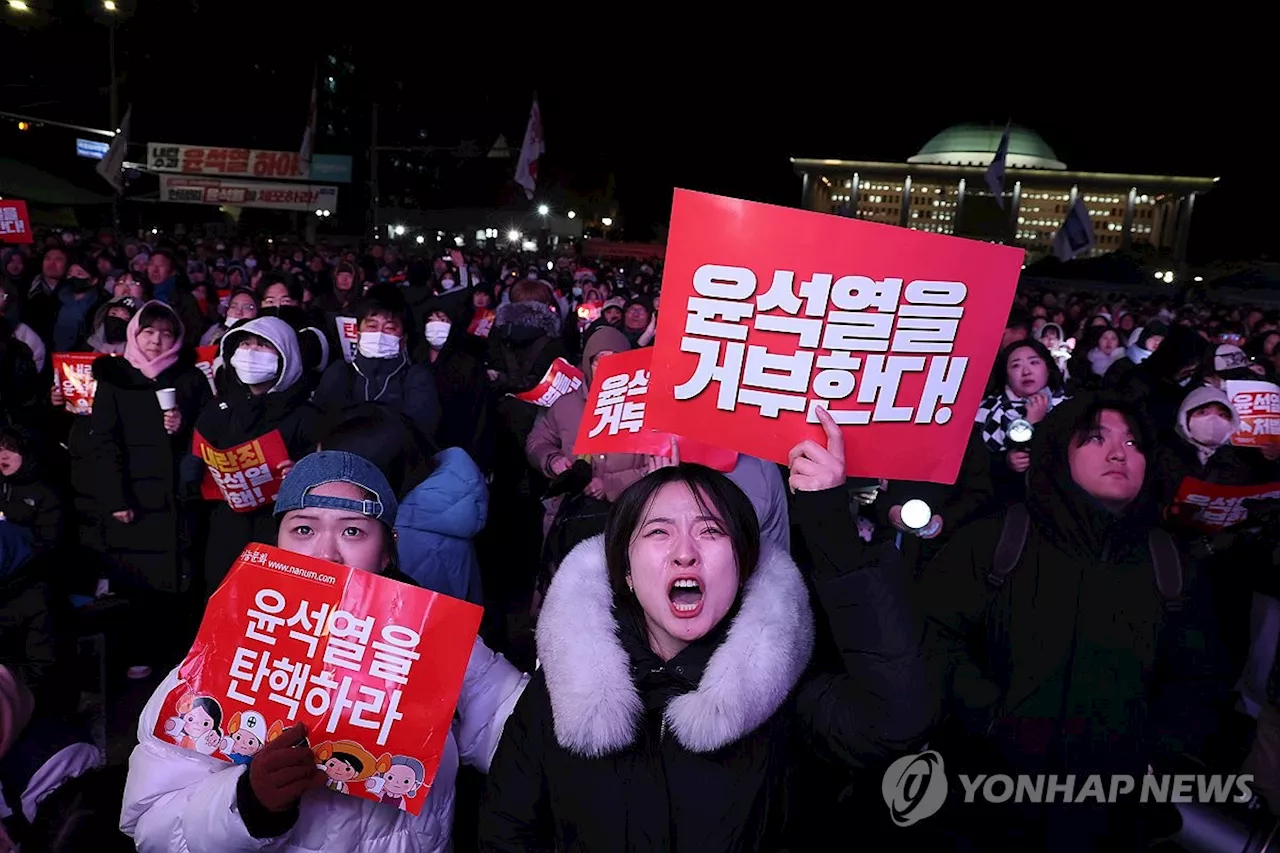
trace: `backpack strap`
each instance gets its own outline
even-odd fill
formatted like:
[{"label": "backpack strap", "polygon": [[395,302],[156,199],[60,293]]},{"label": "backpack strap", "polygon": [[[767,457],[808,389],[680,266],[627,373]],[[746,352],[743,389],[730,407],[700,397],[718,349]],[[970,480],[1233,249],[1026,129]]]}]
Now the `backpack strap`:
[{"label": "backpack strap", "polygon": [[1025,548],[1030,530],[1030,516],[1024,503],[1016,503],[1010,506],[1006,514],[1002,531],[994,553],[991,571],[987,575],[987,582],[995,588],[1000,588],[1017,566]]},{"label": "backpack strap", "polygon": [[1148,542],[1157,588],[1166,605],[1172,609],[1177,609],[1183,590],[1183,573],[1180,555],[1173,537],[1166,530],[1155,528],[1149,532]]}]

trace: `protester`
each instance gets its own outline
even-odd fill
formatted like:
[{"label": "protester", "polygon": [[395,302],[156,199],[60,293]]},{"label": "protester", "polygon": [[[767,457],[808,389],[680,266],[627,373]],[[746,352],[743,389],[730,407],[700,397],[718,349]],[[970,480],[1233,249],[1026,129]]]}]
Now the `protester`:
[{"label": "protester", "polygon": [[[153,732],[165,698],[179,682],[176,668],[161,684],[142,713],[125,794],[121,828],[135,840],[141,853],[204,845],[217,850],[258,849],[268,845],[280,851],[448,851],[451,847],[454,801],[453,777],[461,760],[486,771],[506,720],[528,679],[477,639],[467,668],[455,718],[441,763],[420,816],[355,797],[337,795],[325,790],[326,775],[317,768],[304,725],[294,725],[264,747],[247,766],[230,764],[157,739]],[[381,575],[403,584],[413,581],[396,570],[396,541],[392,531],[398,505],[388,481],[373,464],[348,452],[322,451],[299,460],[284,483],[274,507],[280,522],[278,547]]]}]

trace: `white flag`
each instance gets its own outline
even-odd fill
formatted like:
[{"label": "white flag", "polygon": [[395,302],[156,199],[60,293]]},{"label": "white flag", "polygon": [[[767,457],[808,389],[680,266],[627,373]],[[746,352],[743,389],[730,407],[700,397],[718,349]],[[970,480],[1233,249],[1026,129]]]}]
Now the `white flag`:
[{"label": "white flag", "polygon": [[313,86],[311,92],[309,110],[300,151],[300,167],[303,177],[310,177],[312,166],[312,158],[317,118],[317,87],[318,77],[313,72]]},{"label": "white flag", "polygon": [[1069,210],[1063,224],[1055,235],[1052,242],[1054,253],[1061,261],[1066,262],[1096,245],[1096,238],[1088,211],[1082,199],[1078,196]]},{"label": "white flag", "polygon": [[527,197],[531,200],[535,193],[538,171],[538,162],[545,150],[539,105],[534,99],[515,175],[515,182],[524,188]]},{"label": "white flag", "polygon": [[985,173],[985,180],[1001,209],[1004,209],[1004,202],[1003,198],[1008,148],[1010,133],[1010,124],[1007,123],[994,157]]},{"label": "white flag", "polygon": [[124,189],[123,170],[127,151],[131,117],[131,105],[127,110],[105,156],[99,162],[96,167],[97,173],[110,183],[118,194],[123,193]]}]

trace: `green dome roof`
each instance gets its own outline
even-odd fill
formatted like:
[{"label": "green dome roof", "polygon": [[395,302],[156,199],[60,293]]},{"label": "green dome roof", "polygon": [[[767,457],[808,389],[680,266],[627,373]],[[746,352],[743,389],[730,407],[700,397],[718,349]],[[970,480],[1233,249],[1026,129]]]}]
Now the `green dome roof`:
[{"label": "green dome roof", "polygon": [[[1004,130],[1004,126],[972,124],[961,124],[947,128],[930,139],[916,155],[908,159],[908,163],[982,166],[987,166],[994,157]],[[1011,128],[1006,164],[1010,168],[1021,168],[1063,170],[1067,168],[1045,141],[1034,131],[1014,124]]]}]

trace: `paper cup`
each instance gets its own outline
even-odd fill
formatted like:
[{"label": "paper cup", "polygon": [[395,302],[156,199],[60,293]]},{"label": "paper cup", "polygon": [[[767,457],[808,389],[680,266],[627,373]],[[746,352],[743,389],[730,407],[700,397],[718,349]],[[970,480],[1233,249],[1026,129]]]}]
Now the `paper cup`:
[{"label": "paper cup", "polygon": [[156,391],[156,396],[161,409],[166,412],[176,408],[176,389],[172,388],[164,388]]}]

